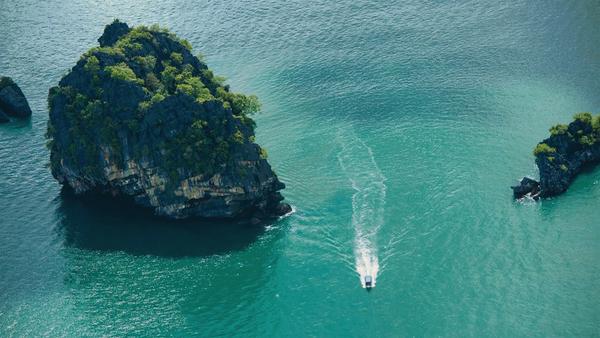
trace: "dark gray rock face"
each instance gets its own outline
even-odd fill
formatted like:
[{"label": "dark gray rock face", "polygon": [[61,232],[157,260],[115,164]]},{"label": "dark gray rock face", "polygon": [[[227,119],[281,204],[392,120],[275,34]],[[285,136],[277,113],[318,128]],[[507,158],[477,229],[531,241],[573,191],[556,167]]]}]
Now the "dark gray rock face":
[{"label": "dark gray rock face", "polygon": [[119,38],[120,38],[129,32],[129,28],[127,24],[116,20],[111,24],[106,26],[106,28],[102,36],[98,40],[101,47],[110,46],[117,42]]},{"label": "dark gray rock face", "polygon": [[539,143],[534,152],[540,176],[539,187],[536,181],[524,177],[520,185],[513,188],[515,198],[519,198],[528,193],[542,197],[554,196],[565,192],[577,175],[581,172],[584,167],[597,165],[600,161],[600,116],[593,117],[590,113],[583,113],[575,115],[575,120],[568,125],[558,125],[551,128],[552,136]]},{"label": "dark gray rock face", "polygon": [[287,213],[290,209],[279,192],[286,186],[279,181],[266,159],[266,153],[254,140],[254,123],[238,104],[245,96],[229,92],[178,38],[164,30],[154,30],[146,28],[130,28],[124,23],[116,22],[107,26],[99,42],[105,47],[89,50],[49,94],[50,119],[48,129],[52,174],[58,181],[78,194],[105,194],[128,197],[139,205],[153,209],[156,214],[177,219],[192,217],[211,218],[243,218],[255,222]]},{"label": "dark gray rock face", "polygon": [[540,183],[535,180],[528,177],[524,177],[517,186],[512,186],[513,191],[514,195],[514,198],[519,199],[524,197],[527,195],[535,199],[539,198],[540,188]]},{"label": "dark gray rock face", "polygon": [[26,98],[17,84],[9,77],[0,77],[0,106],[6,115],[19,118],[25,118],[31,116],[32,112]]},{"label": "dark gray rock face", "polygon": [[4,112],[1,107],[0,109],[0,123],[6,123],[10,121],[8,117]]},{"label": "dark gray rock face", "polygon": [[597,137],[598,132],[593,129],[592,124],[579,120],[575,120],[569,124],[567,132],[559,135],[552,136],[543,141],[549,146],[556,149],[555,153],[543,153],[536,156],[536,163],[540,171],[540,179],[541,197],[547,197],[557,195],[566,191],[573,180],[581,171],[585,165],[594,165],[600,162],[600,141],[596,140],[593,144],[585,143],[581,137],[586,136]]}]

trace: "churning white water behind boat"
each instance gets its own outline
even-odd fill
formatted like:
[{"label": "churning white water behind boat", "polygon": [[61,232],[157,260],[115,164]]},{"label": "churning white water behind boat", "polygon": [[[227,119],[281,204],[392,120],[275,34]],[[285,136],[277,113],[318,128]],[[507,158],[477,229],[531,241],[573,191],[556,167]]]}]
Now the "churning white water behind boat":
[{"label": "churning white water behind boat", "polygon": [[361,284],[365,287],[364,282],[365,276],[371,275],[375,286],[379,267],[377,244],[377,235],[384,222],[384,213],[386,190],[385,177],[381,172],[375,160],[372,149],[354,133],[350,128],[339,130],[337,137],[341,150],[338,155],[338,160],[343,171],[355,192],[352,197],[352,215],[351,224],[355,232],[354,246],[355,262],[355,268],[360,277]]}]

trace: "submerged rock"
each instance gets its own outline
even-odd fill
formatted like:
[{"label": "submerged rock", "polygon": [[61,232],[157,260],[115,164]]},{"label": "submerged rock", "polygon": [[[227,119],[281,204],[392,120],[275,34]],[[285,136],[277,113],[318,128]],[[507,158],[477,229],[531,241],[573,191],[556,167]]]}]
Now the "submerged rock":
[{"label": "submerged rock", "polygon": [[96,193],[127,196],[140,205],[153,208],[156,214],[174,218],[198,217],[263,219],[285,213],[289,208],[278,191],[286,186],[279,181],[266,159],[266,151],[254,142],[254,121],[248,116],[260,109],[256,97],[234,93],[194,55],[188,42],[159,27],[142,27],[130,28],[124,23],[116,21],[106,27],[99,41],[101,45],[86,52],[72,69],[49,94],[50,119],[48,125],[48,132],[52,174],[61,183],[69,187],[77,194]]},{"label": "submerged rock", "polygon": [[[540,197],[548,197],[560,194],[566,191],[571,183],[584,167],[600,163],[600,115],[595,117],[588,113],[575,114],[575,120],[568,125],[557,125],[550,128],[551,136],[538,144],[534,151],[540,176],[539,193]],[[523,181],[516,191],[513,187],[515,198],[521,192],[532,186],[532,182],[523,186]]]},{"label": "submerged rock", "polygon": [[0,119],[2,119],[2,112],[5,115],[20,118],[25,118],[31,116],[32,112],[25,96],[17,84],[9,77],[0,76],[0,107],[2,111],[0,111]]}]

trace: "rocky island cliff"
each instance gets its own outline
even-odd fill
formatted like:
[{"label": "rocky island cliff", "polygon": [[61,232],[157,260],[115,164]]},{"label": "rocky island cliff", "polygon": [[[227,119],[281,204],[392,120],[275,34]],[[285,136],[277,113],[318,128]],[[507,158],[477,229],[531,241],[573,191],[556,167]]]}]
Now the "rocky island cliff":
[{"label": "rocky island cliff", "polygon": [[594,116],[590,113],[579,113],[574,116],[574,121],[567,125],[559,124],[550,128],[551,136],[539,143],[535,148],[533,153],[536,158],[536,163],[539,169],[539,182],[526,177],[516,186],[512,187],[516,199],[529,194],[533,198],[548,197],[560,194],[566,191],[573,180],[582,170],[586,166],[600,164],[600,115]]},{"label": "rocky island cliff", "polygon": [[255,143],[255,123],[250,116],[260,109],[257,98],[232,92],[222,78],[215,76],[201,60],[192,54],[190,43],[157,26],[130,28],[126,23],[116,21],[107,26],[99,40],[100,46],[86,52],[68,74],[60,80],[59,85],[50,89],[48,100],[50,117],[47,132],[51,171],[54,177],[77,194],[107,194],[129,198],[139,205],[152,208],[156,214],[177,219],[190,217],[213,218],[247,218],[255,221],[290,212],[290,206],[282,202],[283,198],[279,191],[285,187],[270,167],[265,150]]}]

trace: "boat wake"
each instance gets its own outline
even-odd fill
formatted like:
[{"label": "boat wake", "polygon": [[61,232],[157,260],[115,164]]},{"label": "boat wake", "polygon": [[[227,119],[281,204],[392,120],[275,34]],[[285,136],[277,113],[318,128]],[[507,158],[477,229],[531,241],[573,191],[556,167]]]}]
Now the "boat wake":
[{"label": "boat wake", "polygon": [[365,276],[372,276],[372,286],[375,286],[379,267],[377,248],[377,234],[383,223],[384,219],[383,215],[386,191],[385,178],[377,165],[370,147],[350,130],[341,130],[336,137],[341,149],[338,155],[338,161],[344,173],[348,178],[355,192],[352,197],[352,225],[355,231],[354,248],[356,271],[359,275],[361,284],[365,289]]}]

